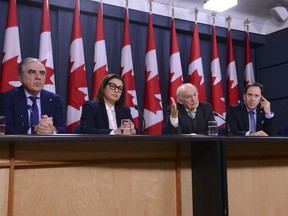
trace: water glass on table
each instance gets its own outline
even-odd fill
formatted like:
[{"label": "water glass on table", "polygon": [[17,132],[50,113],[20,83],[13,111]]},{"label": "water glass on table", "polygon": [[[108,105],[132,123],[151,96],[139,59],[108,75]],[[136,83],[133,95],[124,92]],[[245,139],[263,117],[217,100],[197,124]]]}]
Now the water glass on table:
[{"label": "water glass on table", "polygon": [[209,135],[213,136],[218,135],[218,129],[217,122],[215,121],[209,121],[208,124],[208,135]]},{"label": "water glass on table", "polygon": [[132,127],[132,123],[130,119],[122,119],[121,122],[121,134],[124,134],[128,135],[126,134],[131,134]]},{"label": "water glass on table", "polygon": [[0,135],[4,135],[5,133],[5,127],[6,125],[5,116],[0,116]]}]

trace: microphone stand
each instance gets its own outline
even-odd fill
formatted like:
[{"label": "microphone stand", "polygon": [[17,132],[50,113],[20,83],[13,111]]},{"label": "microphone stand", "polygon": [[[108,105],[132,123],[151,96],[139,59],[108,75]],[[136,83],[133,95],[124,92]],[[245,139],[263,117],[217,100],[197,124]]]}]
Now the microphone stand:
[{"label": "microphone stand", "polygon": [[225,119],[216,112],[213,112],[213,115],[216,117],[218,117],[226,123],[227,127],[227,135],[231,134],[230,133],[230,128],[228,122],[225,120],[227,119]]},{"label": "microphone stand", "polygon": [[142,124],[143,122],[142,127],[142,134],[146,134],[146,122],[144,116],[140,110],[139,109],[138,105],[134,105],[134,107],[138,112],[142,119]]},{"label": "microphone stand", "polygon": [[33,111],[31,105],[27,105],[27,107],[30,112],[30,121],[31,135],[36,134],[35,131],[34,118]]}]

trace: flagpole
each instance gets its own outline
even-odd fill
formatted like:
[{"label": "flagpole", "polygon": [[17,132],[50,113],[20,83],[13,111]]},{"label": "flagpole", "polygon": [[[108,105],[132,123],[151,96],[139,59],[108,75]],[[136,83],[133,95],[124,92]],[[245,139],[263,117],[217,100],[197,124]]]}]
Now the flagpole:
[{"label": "flagpole", "polygon": [[246,28],[246,32],[249,32],[249,27],[251,23],[251,21],[247,18],[244,22],[244,24]]},{"label": "flagpole", "polygon": [[217,15],[217,14],[214,10],[211,14],[213,21],[213,26],[215,26],[215,19]]},{"label": "flagpole", "polygon": [[232,18],[229,14],[228,17],[226,19],[227,24],[229,31],[230,29],[230,23],[231,25]]},{"label": "flagpole", "polygon": [[194,10],[195,18],[195,23],[198,23],[198,13],[199,11],[197,7],[196,6]]}]

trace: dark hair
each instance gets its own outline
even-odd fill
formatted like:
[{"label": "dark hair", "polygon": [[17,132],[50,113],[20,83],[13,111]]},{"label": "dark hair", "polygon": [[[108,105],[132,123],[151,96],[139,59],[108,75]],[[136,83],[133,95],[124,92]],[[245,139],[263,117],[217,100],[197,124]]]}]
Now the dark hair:
[{"label": "dark hair", "polygon": [[255,82],[251,82],[247,84],[244,89],[244,94],[246,94],[249,88],[252,87],[259,87],[261,92],[261,96],[263,94],[264,88],[262,84]]},{"label": "dark hair", "polygon": [[109,74],[105,76],[100,86],[96,97],[100,102],[105,103],[104,98],[104,90],[105,88],[109,83],[111,79],[117,79],[122,81],[123,85],[123,89],[121,95],[119,99],[115,104],[116,105],[122,107],[124,107],[126,99],[125,92],[124,82],[121,76],[117,74]]},{"label": "dark hair", "polygon": [[24,73],[26,69],[26,67],[29,63],[33,62],[37,62],[43,65],[39,59],[30,57],[26,57],[28,58],[24,58],[19,65],[18,70],[18,76],[22,76]]}]

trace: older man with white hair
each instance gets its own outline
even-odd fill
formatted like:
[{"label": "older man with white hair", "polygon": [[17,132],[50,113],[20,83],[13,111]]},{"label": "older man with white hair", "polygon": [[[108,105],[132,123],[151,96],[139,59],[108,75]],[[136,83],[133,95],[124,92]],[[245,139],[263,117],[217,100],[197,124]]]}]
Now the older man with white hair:
[{"label": "older man with white hair", "polygon": [[178,87],[176,93],[176,94],[178,100],[177,104],[172,97],[171,100],[171,106],[168,112],[168,125],[165,126],[169,133],[174,134],[188,134],[192,133],[199,134],[207,134],[208,128],[208,121],[214,120],[214,117],[211,105],[209,103],[199,102],[198,96],[198,92],[197,88],[193,85],[189,83],[185,83]]}]

